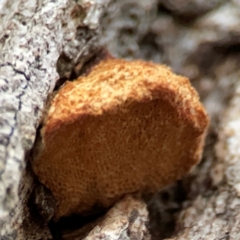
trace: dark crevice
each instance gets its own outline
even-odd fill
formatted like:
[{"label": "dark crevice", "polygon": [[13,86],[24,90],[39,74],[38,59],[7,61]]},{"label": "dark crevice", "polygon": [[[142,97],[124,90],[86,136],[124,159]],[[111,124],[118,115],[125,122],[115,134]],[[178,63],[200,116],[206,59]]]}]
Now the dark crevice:
[{"label": "dark crevice", "polygon": [[77,65],[76,67],[72,73],[72,76],[69,78],[72,79],[72,80],[82,75],[88,75],[93,67],[99,63],[103,60],[108,58],[112,58],[112,57],[108,51],[104,48],[100,48],[96,53],[87,60],[81,68],[77,68],[79,67]]},{"label": "dark crevice", "polygon": [[[34,189],[30,194],[29,198],[28,199],[27,206],[31,215],[31,219],[30,223],[28,219],[26,219],[23,223],[23,228],[26,230],[30,229],[33,227],[30,225],[34,225],[38,226],[39,229],[44,229],[46,226],[46,222],[42,216],[41,215],[39,211],[38,207],[35,202],[36,197]],[[33,182],[37,183],[37,180],[33,177],[35,181]],[[32,172],[32,170],[30,169],[28,170]]]},{"label": "dark crevice", "polygon": [[172,11],[166,7],[165,6],[164,4],[163,4],[159,1],[157,5],[157,11],[158,15],[172,15]]},{"label": "dark crevice", "polygon": [[[72,81],[76,79],[80,76],[89,74],[89,73],[94,66],[104,59],[108,58],[112,57],[111,56],[106,49],[102,47],[87,59],[84,60],[86,61],[82,64],[83,63],[76,64],[76,65],[69,74],[69,75],[61,77],[56,83],[55,86],[54,91],[56,91],[67,81]],[[65,55],[61,55],[60,58],[62,58],[63,61],[71,61]]]},{"label": "dark crevice", "polygon": [[201,15],[197,10],[196,13],[188,12],[190,13],[183,13],[177,12],[169,8],[163,3],[160,1],[159,0],[158,7],[158,15],[169,15],[178,23],[182,25],[189,26],[194,23],[197,18]]},{"label": "dark crevice", "polygon": [[157,43],[157,38],[159,37],[156,33],[152,32],[149,32],[143,36],[138,43],[141,49],[141,51],[144,57],[144,59],[148,60],[152,60],[154,53],[155,55],[157,51],[160,54],[158,55],[163,55],[164,53],[164,49],[161,45]]},{"label": "dark crevice", "polygon": [[83,39],[87,42],[91,40],[93,36],[92,30],[91,32],[88,27],[84,26],[80,26],[77,28],[77,32],[76,35],[78,40],[82,40]]},{"label": "dark crevice", "polygon": [[182,203],[187,199],[187,192],[184,186],[180,180],[177,183],[165,189],[154,196],[148,203],[149,219],[149,223],[148,228],[153,240],[161,240],[173,236],[175,229],[177,217],[177,214],[181,211],[182,207]]},{"label": "dark crevice", "polygon": [[65,76],[63,77],[62,77],[57,80],[54,88],[53,91],[55,91],[59,90],[60,87],[68,80],[70,79],[66,76]]},{"label": "dark crevice", "polygon": [[[107,211],[107,209],[98,208],[98,210],[93,214],[84,216],[79,214],[75,214],[68,217],[62,217],[59,221],[55,222],[54,220],[51,220],[48,225],[50,230],[53,237],[53,239],[62,239],[62,236],[64,236],[68,234],[73,234],[74,236],[74,232],[80,230],[84,229],[83,230],[82,234],[87,234],[87,232],[91,230],[91,227],[86,226],[91,223],[92,223],[104,215]],[[84,231],[86,228],[86,232]]]},{"label": "dark crevice", "polygon": [[127,26],[123,27],[123,28],[119,30],[119,36],[128,36],[130,37],[136,35],[136,29],[134,27],[130,26]]},{"label": "dark crevice", "polygon": [[162,0],[158,0],[158,15],[166,14],[171,16],[177,22],[183,25],[189,26],[194,23],[197,19],[211,11],[215,8],[216,8],[225,2],[225,0],[223,0],[216,2],[212,4],[204,4],[200,2],[196,1],[189,1],[191,0],[185,1],[176,1]]},{"label": "dark crevice", "polygon": [[233,39],[232,41],[225,42],[224,40],[214,43],[208,42],[210,43],[204,43],[200,44],[198,48],[188,61],[188,62],[195,63],[197,67],[198,66],[201,71],[202,75],[210,75],[214,72],[214,68],[231,56],[239,56],[240,59],[240,43],[238,38],[238,42]]}]

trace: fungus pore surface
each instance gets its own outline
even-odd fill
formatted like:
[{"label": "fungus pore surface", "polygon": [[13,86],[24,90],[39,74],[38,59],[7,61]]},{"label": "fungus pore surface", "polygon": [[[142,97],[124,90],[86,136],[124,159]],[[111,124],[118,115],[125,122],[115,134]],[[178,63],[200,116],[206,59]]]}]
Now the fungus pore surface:
[{"label": "fungus pore surface", "polygon": [[42,145],[32,162],[33,169],[40,181],[51,190],[58,203],[58,207],[55,217],[67,216],[73,213],[86,213],[94,206],[109,207],[126,194],[138,192],[154,192],[179,179],[191,169],[198,162],[201,157],[205,135],[208,125],[208,117],[200,101],[197,93],[190,84],[187,78],[173,74],[170,69],[162,65],[141,61],[129,61],[118,59],[106,59],[95,66],[88,75],[83,76],[72,82],[67,82],[58,92],[52,101],[49,111],[41,131]]}]

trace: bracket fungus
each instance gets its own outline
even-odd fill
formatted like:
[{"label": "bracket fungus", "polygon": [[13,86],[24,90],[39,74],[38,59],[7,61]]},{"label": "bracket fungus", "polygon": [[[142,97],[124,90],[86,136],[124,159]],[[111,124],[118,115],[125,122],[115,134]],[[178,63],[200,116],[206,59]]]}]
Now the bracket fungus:
[{"label": "bracket fungus", "polygon": [[130,61],[108,58],[95,65],[88,74],[80,77],[76,80],[65,84],[57,93],[53,99],[42,129],[41,128],[42,144],[41,149],[32,162],[33,170],[43,184],[52,191],[53,195],[57,201],[58,206],[55,216],[57,218],[75,213],[85,213],[95,206],[110,207],[119,199],[125,195],[130,193],[154,192],[181,178],[197,163],[201,157],[204,141],[209,122],[207,114],[199,99],[198,95],[187,78],[175,75],[169,68],[161,65],[142,61]]}]

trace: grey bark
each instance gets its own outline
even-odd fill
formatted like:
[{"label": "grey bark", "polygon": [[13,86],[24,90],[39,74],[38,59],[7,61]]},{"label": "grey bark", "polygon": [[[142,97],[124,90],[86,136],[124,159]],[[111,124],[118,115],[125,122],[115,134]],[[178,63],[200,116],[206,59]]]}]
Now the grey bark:
[{"label": "grey bark", "polygon": [[[182,182],[188,198],[182,203],[172,199],[166,204],[157,196],[152,202],[155,212],[161,213],[161,222],[158,215],[153,220],[151,228],[153,238],[158,239],[170,238],[175,239],[240,239],[239,232],[240,213],[239,174],[240,117],[238,107],[240,103],[239,95],[240,27],[240,4],[239,0],[221,1],[210,0],[206,1],[158,1],[130,0],[114,1],[106,8],[108,1],[79,1],[78,5],[73,1],[18,1],[11,4],[6,1],[0,2],[1,37],[0,46],[0,165],[0,219],[5,222],[1,235],[13,239],[46,239],[51,237],[47,226],[36,221],[28,222],[31,217],[26,202],[34,185],[32,176],[26,168],[25,154],[31,149],[47,96],[53,89],[57,79],[69,72],[76,63],[83,64],[95,51],[99,44],[97,33],[101,32],[100,44],[106,44],[110,52],[117,57],[130,58],[141,58],[170,65],[175,72],[189,77],[199,92],[212,121],[202,163]],[[166,219],[170,222],[176,222],[175,229],[169,232],[165,224]],[[177,205],[179,212],[170,215],[163,210],[175,209]],[[103,19],[99,22],[100,13],[104,13]],[[174,187],[168,191],[177,193]],[[10,221],[5,221],[10,212]]]}]

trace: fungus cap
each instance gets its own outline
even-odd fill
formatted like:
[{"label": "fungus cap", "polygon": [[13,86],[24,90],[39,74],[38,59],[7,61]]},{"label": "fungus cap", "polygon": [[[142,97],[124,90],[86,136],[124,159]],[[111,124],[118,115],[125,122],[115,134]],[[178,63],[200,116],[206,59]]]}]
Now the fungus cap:
[{"label": "fungus cap", "polygon": [[90,73],[72,82],[68,82],[61,88],[52,101],[44,126],[41,131],[43,144],[39,153],[32,162],[33,169],[41,182],[51,190],[58,203],[58,207],[55,217],[67,216],[73,213],[81,213],[88,212],[95,205],[109,207],[126,194],[138,192],[154,192],[181,178],[198,162],[201,157],[205,135],[208,125],[208,118],[204,108],[200,102],[197,93],[190,84],[187,78],[173,74],[170,69],[162,65],[141,61],[129,61],[118,59],[107,59],[94,66]]}]

